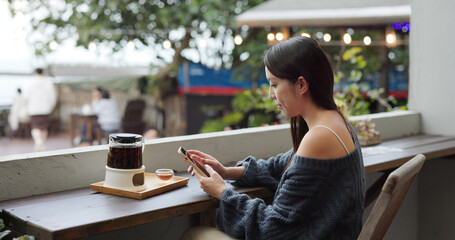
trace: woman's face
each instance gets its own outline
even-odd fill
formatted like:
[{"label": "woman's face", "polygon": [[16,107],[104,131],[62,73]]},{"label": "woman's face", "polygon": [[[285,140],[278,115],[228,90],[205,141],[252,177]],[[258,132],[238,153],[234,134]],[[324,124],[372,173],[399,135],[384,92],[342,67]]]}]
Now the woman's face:
[{"label": "woman's face", "polygon": [[271,73],[267,68],[265,68],[266,76],[270,84],[269,93],[269,97],[274,100],[278,107],[287,117],[291,117],[299,115],[298,101],[296,92],[295,91],[295,87],[289,80],[283,79],[278,78]]},{"label": "woman's face", "polygon": [[101,92],[96,89],[95,89],[93,90],[92,91],[92,99],[95,100],[100,100],[102,98],[101,93]]}]

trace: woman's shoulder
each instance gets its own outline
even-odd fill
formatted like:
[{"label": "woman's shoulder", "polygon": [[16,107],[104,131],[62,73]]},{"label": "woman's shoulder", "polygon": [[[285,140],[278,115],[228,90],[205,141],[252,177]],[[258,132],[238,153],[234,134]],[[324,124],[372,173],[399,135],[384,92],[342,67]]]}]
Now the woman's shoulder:
[{"label": "woman's shoulder", "polygon": [[339,158],[347,155],[344,145],[348,148],[348,152],[354,151],[355,147],[347,127],[341,128],[335,125],[336,126],[331,126],[313,127],[309,130],[303,139],[297,151],[298,155],[309,158],[322,159],[330,159]]}]

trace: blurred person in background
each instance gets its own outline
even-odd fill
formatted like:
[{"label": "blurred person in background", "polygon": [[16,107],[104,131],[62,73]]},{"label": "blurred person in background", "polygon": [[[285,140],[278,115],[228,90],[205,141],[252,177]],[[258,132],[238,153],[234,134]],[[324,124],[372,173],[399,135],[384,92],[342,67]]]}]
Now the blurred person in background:
[{"label": "blurred person in background", "polygon": [[27,102],[26,98],[22,95],[22,90],[18,87],[17,92],[17,93],[14,98],[13,101],[8,119],[8,124],[9,122],[10,129],[13,133],[13,135],[16,133],[19,127],[19,123],[25,123],[30,121],[30,117],[28,113],[27,106]]},{"label": "blurred person in background", "polygon": [[121,119],[118,105],[116,101],[110,97],[110,95],[108,91],[102,88],[98,87],[93,91],[92,96],[93,100],[92,105],[92,112],[97,115],[98,119],[98,123],[103,131],[106,133],[110,133],[117,132],[120,128],[121,123]]},{"label": "blurred person in background", "polygon": [[[117,103],[114,99],[110,98],[109,92],[103,88],[98,87],[92,91],[92,100],[91,113],[97,116],[97,121],[103,133],[106,134],[114,133],[119,131],[121,123],[120,111]],[[86,145],[93,139],[88,139],[86,131],[87,131],[87,124],[85,121],[81,129],[81,137],[74,140],[77,146],[79,144]],[[93,132],[93,136],[96,136],[96,132],[94,127]]]},{"label": "blurred person in background", "polygon": [[51,80],[43,76],[43,69],[37,68],[34,72],[35,80],[33,80],[26,90],[25,95],[27,102],[27,109],[29,114],[31,118],[31,134],[35,144],[35,151],[45,151],[45,145],[48,135],[48,131],[50,123],[50,116],[56,104],[57,99],[55,90],[54,85]]}]

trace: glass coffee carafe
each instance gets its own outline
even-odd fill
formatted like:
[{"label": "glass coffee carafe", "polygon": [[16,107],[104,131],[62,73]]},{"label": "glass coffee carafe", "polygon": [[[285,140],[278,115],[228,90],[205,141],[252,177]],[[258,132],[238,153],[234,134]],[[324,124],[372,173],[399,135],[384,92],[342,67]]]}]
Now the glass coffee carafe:
[{"label": "glass coffee carafe", "polygon": [[111,168],[120,169],[137,169],[142,167],[143,163],[142,159],[142,155],[144,150],[144,140],[142,136],[138,134],[124,133],[109,134],[109,147],[107,161],[107,166]]},{"label": "glass coffee carafe", "polygon": [[141,191],[146,189],[145,178],[145,168],[142,157],[145,145],[143,137],[139,134],[123,133],[109,134],[109,146],[107,160],[106,172],[104,186],[107,187],[125,190]]}]

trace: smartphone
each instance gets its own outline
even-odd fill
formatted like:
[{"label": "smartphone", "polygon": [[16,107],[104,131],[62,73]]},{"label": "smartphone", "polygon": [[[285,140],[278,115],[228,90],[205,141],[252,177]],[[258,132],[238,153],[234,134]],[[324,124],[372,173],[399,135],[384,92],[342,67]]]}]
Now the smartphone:
[{"label": "smartphone", "polygon": [[187,160],[187,161],[193,168],[196,171],[201,175],[204,176],[209,177],[210,175],[204,167],[200,165],[198,161],[194,160],[187,152],[183,147],[179,147],[178,152],[183,158]]}]

